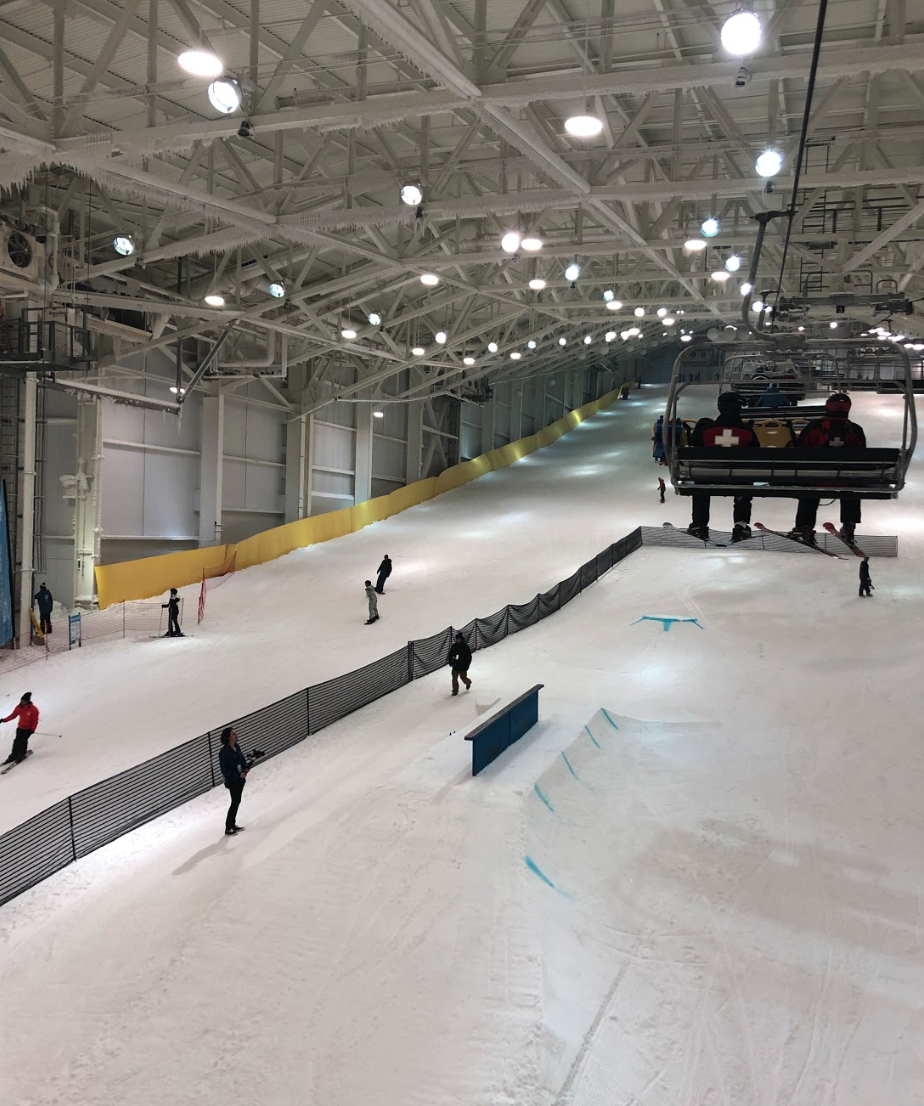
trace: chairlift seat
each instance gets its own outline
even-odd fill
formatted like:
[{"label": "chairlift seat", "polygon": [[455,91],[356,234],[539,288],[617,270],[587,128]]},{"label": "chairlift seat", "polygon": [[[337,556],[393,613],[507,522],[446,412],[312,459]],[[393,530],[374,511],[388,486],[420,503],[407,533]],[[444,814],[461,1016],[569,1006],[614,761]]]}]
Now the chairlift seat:
[{"label": "chairlift seat", "polygon": [[902,483],[901,450],[888,448],[850,449],[763,448],[745,450],[716,447],[701,448],[683,447],[675,451],[671,476],[676,491],[683,496],[701,492],[713,495],[751,495],[757,497],[788,497],[816,493],[829,498],[860,496],[865,499],[890,499],[895,497]]}]

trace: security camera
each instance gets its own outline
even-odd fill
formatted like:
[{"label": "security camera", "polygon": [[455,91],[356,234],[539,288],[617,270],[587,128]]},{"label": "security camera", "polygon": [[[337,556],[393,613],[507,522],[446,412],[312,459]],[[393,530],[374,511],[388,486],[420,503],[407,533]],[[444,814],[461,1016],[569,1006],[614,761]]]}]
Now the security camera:
[{"label": "security camera", "polygon": [[765,195],[772,195],[774,192],[774,187],[772,182],[768,180],[766,182],[763,190]]},{"label": "security camera", "polygon": [[239,127],[237,133],[238,137],[243,138],[249,138],[253,136],[255,129],[253,123],[248,119],[243,119]]},{"label": "security camera", "polygon": [[741,66],[739,69],[735,78],[735,87],[741,88],[746,86],[752,80],[752,74],[745,66]]},{"label": "security camera", "polygon": [[571,290],[576,289],[577,285],[576,286],[576,282],[572,282],[570,286]]}]

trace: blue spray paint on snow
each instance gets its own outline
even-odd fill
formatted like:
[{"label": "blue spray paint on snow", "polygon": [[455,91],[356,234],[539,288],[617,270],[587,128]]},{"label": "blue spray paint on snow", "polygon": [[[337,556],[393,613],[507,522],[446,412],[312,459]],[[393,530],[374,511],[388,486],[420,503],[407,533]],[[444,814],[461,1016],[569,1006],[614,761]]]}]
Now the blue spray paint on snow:
[{"label": "blue spray paint on snow", "polygon": [[534,784],[534,790],[536,794],[550,812],[554,813],[554,809],[550,801],[540,788],[538,784]]},{"label": "blue spray paint on snow", "polygon": [[680,623],[691,623],[702,630],[704,629],[698,622],[697,618],[683,617],[642,616],[642,617],[629,625],[635,625],[645,620],[661,622],[664,632],[668,632],[673,624]]},{"label": "blue spray paint on snow", "polygon": [[619,727],[604,708],[601,708],[601,712],[607,721],[614,729],[618,731]]},{"label": "blue spray paint on snow", "polygon": [[530,856],[526,855],[525,860],[526,866],[553,890],[557,890],[554,884],[535,863]]},{"label": "blue spray paint on snow", "polygon": [[561,751],[561,756],[565,763],[571,775],[579,782],[581,782],[580,779],[572,766],[565,753]]},{"label": "blue spray paint on snow", "polygon": [[585,724],[584,728],[593,743],[598,749],[602,748],[601,746],[594,736],[590,729],[588,725]]}]

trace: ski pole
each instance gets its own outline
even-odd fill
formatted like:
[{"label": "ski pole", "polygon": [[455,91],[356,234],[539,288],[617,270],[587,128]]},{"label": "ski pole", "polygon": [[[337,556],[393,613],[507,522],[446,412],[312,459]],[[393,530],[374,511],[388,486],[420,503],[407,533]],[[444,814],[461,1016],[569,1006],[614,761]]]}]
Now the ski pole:
[{"label": "ski pole", "polygon": [[51,737],[60,738],[64,735],[60,734],[54,734],[41,731],[35,731],[35,736],[47,736]]}]

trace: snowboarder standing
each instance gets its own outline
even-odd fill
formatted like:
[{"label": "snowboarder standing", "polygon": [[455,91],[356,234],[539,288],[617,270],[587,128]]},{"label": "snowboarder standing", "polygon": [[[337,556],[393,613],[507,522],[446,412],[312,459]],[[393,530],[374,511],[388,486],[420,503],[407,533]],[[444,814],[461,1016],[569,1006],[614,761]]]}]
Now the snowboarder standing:
[{"label": "snowboarder standing", "polygon": [[452,681],[452,695],[458,695],[460,677],[466,688],[470,688],[472,683],[467,674],[471,663],[472,653],[461,632],[457,632],[454,636],[454,641],[450,649],[447,664],[451,665]]},{"label": "snowboarder standing", "polygon": [[657,420],[654,427],[652,438],[653,443],[652,454],[653,459],[658,463],[663,465],[665,462],[665,449],[663,437],[663,428],[664,418],[662,414]]},{"label": "snowboarder standing", "polygon": [[392,571],[392,562],[388,555],[385,555],[377,571],[377,581],[375,586],[375,590],[379,595],[384,594],[385,583]]},{"label": "snowboarder standing", "polygon": [[365,624],[368,625],[373,623],[379,619],[377,604],[377,599],[376,590],[374,589],[370,580],[365,580],[365,591],[368,602],[368,610],[369,616]]},{"label": "snowboarder standing", "polygon": [[859,589],[858,593],[859,597],[871,597],[871,591],[873,587],[871,580],[869,566],[869,558],[864,556],[859,568]]},{"label": "snowboarder standing", "polygon": [[39,709],[31,702],[31,692],[26,692],[21,698],[20,702],[8,716],[0,721],[5,722],[18,719],[16,732],[10,755],[4,763],[20,763],[26,758],[28,751],[28,741],[37,728],[39,717]]},{"label": "snowboarder standing", "polygon": [[[863,428],[847,419],[852,404],[849,396],[843,393],[835,393],[825,402],[826,414],[822,419],[811,422],[803,429],[796,441],[796,448],[867,448]],[[815,545],[814,529],[821,495],[804,495],[799,497],[794,527],[789,536],[803,540],[807,544]],[[861,500],[857,495],[840,496],[841,538],[849,544],[853,542],[856,525],[861,521]]]},{"label": "snowboarder standing", "polygon": [[168,632],[163,636],[168,637],[184,637],[179,624],[179,602],[178,593],[176,588],[170,588],[170,597],[168,603],[162,605],[162,609],[168,609]]},{"label": "snowboarder standing", "polygon": [[666,487],[665,482],[663,478],[659,477],[658,480],[658,486],[661,504],[665,503],[665,497]]},{"label": "snowboarder standing", "polygon": [[[739,393],[729,391],[719,394],[717,404],[719,413],[716,419],[701,418],[691,434],[691,446],[695,447],[744,449],[759,448],[760,443],[752,424],[745,423],[740,414],[745,401]],[[709,538],[710,494],[698,492],[692,495],[692,520],[686,532],[704,541]],[[737,542],[751,537],[750,523],[752,497],[747,495],[734,496],[732,541]]]},{"label": "snowboarder standing", "polygon": [[232,727],[227,727],[222,731],[219,755],[219,763],[225,785],[230,792],[231,800],[226,817],[225,834],[229,836],[235,835],[244,828],[237,825],[236,820],[249,767],[246,759],[239,746],[236,733]]},{"label": "snowboarder standing", "polygon": [[38,609],[40,627],[42,634],[50,634],[52,631],[51,616],[53,611],[54,601],[51,593],[44,582],[43,582],[34,597],[34,601]]}]

